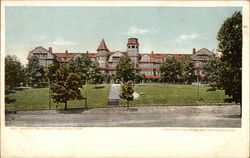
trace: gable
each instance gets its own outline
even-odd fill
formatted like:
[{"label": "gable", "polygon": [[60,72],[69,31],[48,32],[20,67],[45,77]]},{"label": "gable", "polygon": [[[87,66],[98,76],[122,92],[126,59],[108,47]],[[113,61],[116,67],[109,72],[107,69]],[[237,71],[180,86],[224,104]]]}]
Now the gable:
[{"label": "gable", "polygon": [[203,48],[196,52],[197,55],[212,55],[213,53],[207,49],[205,48]]},{"label": "gable", "polygon": [[213,53],[207,49],[205,48],[203,48],[201,49],[191,56],[192,58],[192,59],[196,60],[194,59],[199,59],[197,60],[201,59],[206,58],[206,56],[214,55],[213,54]]},{"label": "gable", "polygon": [[109,56],[111,57],[121,57],[125,55],[118,51],[113,54]]},{"label": "gable", "polygon": [[28,59],[29,59],[37,54],[46,54],[47,55],[47,59],[53,59],[54,57],[55,56],[46,49],[40,46],[38,47],[37,47],[29,52]]},{"label": "gable", "polygon": [[148,55],[144,55],[141,57],[141,61],[150,61],[150,56]]},{"label": "gable", "polygon": [[120,57],[125,56],[125,55],[118,51],[116,52],[113,53],[113,54],[109,56],[109,60],[107,61],[111,62],[118,61]]}]

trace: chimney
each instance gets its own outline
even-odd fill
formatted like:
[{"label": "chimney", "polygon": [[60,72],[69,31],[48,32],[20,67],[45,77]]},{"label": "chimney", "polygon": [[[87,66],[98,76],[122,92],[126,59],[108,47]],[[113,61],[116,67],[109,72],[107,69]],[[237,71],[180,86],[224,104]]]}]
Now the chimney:
[{"label": "chimney", "polygon": [[155,52],[151,51],[151,55],[152,54]]},{"label": "chimney", "polygon": [[196,49],[194,47],[193,49],[193,54],[197,53],[196,52]]},{"label": "chimney", "polygon": [[68,50],[67,50],[65,52],[68,56]]},{"label": "chimney", "polygon": [[52,47],[49,47],[49,52],[52,53]]}]

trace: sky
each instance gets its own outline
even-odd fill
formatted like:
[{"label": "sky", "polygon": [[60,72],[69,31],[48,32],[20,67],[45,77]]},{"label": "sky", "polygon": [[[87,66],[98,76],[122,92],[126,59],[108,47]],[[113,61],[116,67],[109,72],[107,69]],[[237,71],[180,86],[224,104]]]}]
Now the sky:
[{"label": "sky", "polygon": [[230,17],[235,11],[241,11],[242,7],[36,7],[32,6],[26,7],[17,7],[9,6],[5,8],[5,39],[6,55],[16,55],[24,65],[28,63],[27,58],[29,51],[40,45],[45,48],[52,47],[54,52],[65,52],[66,49],[70,52],[85,52],[87,51],[95,53],[100,41],[104,39],[109,50],[112,51],[126,51],[127,39],[133,37],[138,38],[140,46],[140,53],[150,53],[152,50],[155,53],[172,53],[185,54],[192,53],[193,47],[197,50],[204,48],[211,50],[216,49],[218,44],[216,37],[218,31],[226,18]]}]

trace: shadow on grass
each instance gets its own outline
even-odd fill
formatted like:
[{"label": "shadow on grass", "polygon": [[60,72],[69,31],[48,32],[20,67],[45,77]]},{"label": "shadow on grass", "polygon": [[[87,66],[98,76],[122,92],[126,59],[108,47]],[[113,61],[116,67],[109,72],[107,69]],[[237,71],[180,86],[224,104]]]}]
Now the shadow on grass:
[{"label": "shadow on grass", "polygon": [[63,109],[65,108],[62,109],[60,109],[56,110],[60,113],[69,114],[78,114],[83,112],[84,111],[89,110],[85,108],[69,108],[66,110]]},{"label": "shadow on grass", "polygon": [[16,91],[14,90],[5,90],[5,95],[10,95],[8,94],[16,93]]},{"label": "shadow on grass", "polygon": [[11,90],[19,91],[23,91],[24,89],[28,89],[26,88],[18,87],[14,87],[10,89],[13,89]]},{"label": "shadow on grass", "polygon": [[10,104],[16,102],[16,99],[10,99],[9,97],[5,97],[5,102],[6,104]]},{"label": "shadow on grass", "polygon": [[97,87],[93,87],[93,89],[101,89],[105,87],[103,86],[95,86]]},{"label": "shadow on grass", "polygon": [[5,95],[11,94],[12,93],[16,93],[16,91],[24,91],[22,90],[26,88],[17,87],[13,87],[5,90]]}]

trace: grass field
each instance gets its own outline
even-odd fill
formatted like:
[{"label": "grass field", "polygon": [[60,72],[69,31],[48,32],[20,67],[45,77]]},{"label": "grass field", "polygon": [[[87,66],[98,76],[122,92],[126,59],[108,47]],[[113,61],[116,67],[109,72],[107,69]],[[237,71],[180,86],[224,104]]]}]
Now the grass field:
[{"label": "grass field", "polygon": [[[48,109],[49,107],[49,89],[47,88],[27,88],[23,89],[15,90],[8,91],[8,92],[5,98],[6,105],[6,109],[17,109],[21,110],[28,109]],[[107,103],[107,99],[109,91],[110,85],[106,84],[100,84],[95,88],[94,89],[94,85],[87,85],[87,92],[85,87],[81,91],[83,97],[89,96],[88,97],[88,107],[105,107]],[[79,101],[73,100],[75,101],[69,101],[68,104],[68,108],[84,107],[85,105],[85,101],[83,100]],[[54,101],[51,101],[51,108],[55,108],[57,104],[58,106],[59,108],[64,107],[64,104],[58,104],[52,102]]]},{"label": "grass field", "polygon": [[[132,105],[167,105],[190,104],[224,103],[224,99],[227,98],[222,90],[212,91],[206,91],[211,87],[205,86],[200,86],[199,91],[200,101],[198,101],[198,86],[186,85],[160,84],[136,84],[135,87],[135,92],[139,93],[140,97],[129,103]],[[28,109],[49,109],[49,99],[48,95],[49,89],[47,88],[24,88],[26,89],[8,91],[5,99],[6,105],[6,109],[17,109],[21,110]],[[98,87],[94,89],[94,85],[87,85],[87,92],[85,87],[81,91],[83,97],[88,96],[88,108],[97,107],[105,107],[107,104],[107,99],[110,87],[109,83],[96,86]],[[79,101],[68,101],[68,108],[77,108],[85,106],[85,100]],[[64,108],[64,104],[58,104],[51,102],[51,108],[56,108],[56,104],[59,108]],[[126,105],[126,101],[122,100],[121,99],[120,104],[122,105]]]},{"label": "grass field", "polygon": [[[141,84],[137,84],[134,88],[135,92],[136,92],[141,95],[140,96],[139,98],[134,100],[129,103],[132,105],[157,105],[162,104],[160,105],[187,104],[195,104],[200,103],[198,104],[215,103],[224,103],[224,99],[229,97],[225,96],[225,95],[223,90],[212,91],[208,91],[206,90],[212,87],[204,86],[199,86],[199,91],[200,101],[196,101],[198,100],[198,87],[196,86],[188,85],[184,85],[162,84]],[[126,101],[122,100],[120,100],[120,104],[122,105],[126,105]]]}]

